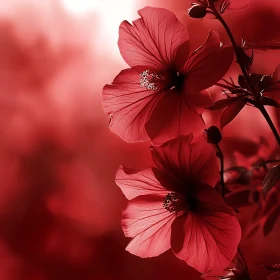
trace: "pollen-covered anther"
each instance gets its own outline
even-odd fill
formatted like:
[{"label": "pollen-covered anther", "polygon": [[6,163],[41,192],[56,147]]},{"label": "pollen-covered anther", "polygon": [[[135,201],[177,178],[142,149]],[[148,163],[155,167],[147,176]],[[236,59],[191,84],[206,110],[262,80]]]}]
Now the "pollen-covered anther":
[{"label": "pollen-covered anther", "polygon": [[159,87],[158,83],[165,79],[165,77],[162,73],[149,69],[151,70],[146,70],[141,73],[140,76],[140,86],[145,88],[149,90],[155,91],[159,89]]},{"label": "pollen-covered anther", "polygon": [[168,193],[165,197],[163,201],[163,207],[167,210],[172,213],[173,212],[177,211],[178,210],[176,206],[179,200],[179,198],[177,194],[175,193]]}]

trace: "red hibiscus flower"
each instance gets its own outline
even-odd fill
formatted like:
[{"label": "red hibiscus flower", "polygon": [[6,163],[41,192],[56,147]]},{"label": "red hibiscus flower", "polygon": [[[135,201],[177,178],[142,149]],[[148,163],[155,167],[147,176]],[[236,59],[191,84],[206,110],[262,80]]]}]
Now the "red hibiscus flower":
[{"label": "red hibiscus flower", "polygon": [[208,144],[204,142],[191,143],[192,136],[183,136],[170,141],[159,147],[152,148],[152,156],[157,167],[137,171],[121,167],[118,171],[116,177],[116,182],[129,201],[127,208],[123,211],[122,225],[125,236],[133,238],[126,249],[131,253],[141,257],[155,257],[171,248],[176,256],[199,271],[204,272],[223,269],[228,266],[236,254],[241,235],[240,227],[233,210],[227,206],[221,196],[214,188],[219,178],[219,172],[214,149]]},{"label": "red hibiscus flower", "polygon": [[103,105],[105,112],[111,116],[110,129],[128,142],[145,141],[151,139],[153,143],[159,145],[168,140],[191,133],[195,134],[203,131],[204,123],[201,114],[203,110],[210,102],[209,95],[203,90],[213,85],[224,76],[233,61],[233,52],[231,47],[222,47],[217,33],[211,30],[205,43],[189,55],[189,36],[183,24],[179,22],[174,14],[166,9],[146,7],[138,12],[141,18],[134,21],[132,25],[126,21],[122,22],[120,26],[118,43],[121,54],[131,68],[121,71],[111,85],[105,85],[103,92]]}]

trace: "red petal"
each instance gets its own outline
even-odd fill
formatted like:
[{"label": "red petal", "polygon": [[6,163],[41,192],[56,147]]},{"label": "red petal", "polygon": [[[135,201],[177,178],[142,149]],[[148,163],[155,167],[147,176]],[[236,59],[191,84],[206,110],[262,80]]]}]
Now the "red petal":
[{"label": "red petal", "polygon": [[189,59],[185,65],[183,71],[187,74],[184,87],[187,93],[195,93],[214,85],[217,82],[224,76],[230,67],[232,63],[234,54],[232,47],[221,47],[219,35],[214,31],[210,31],[207,39],[205,43],[193,53],[190,55]]},{"label": "red petal", "polygon": [[[120,51],[124,59],[131,67],[138,66],[145,66],[157,70],[166,70],[171,64],[173,65],[180,61],[181,65],[186,61],[189,54],[189,36],[184,26],[171,11],[161,8],[146,7],[138,11],[141,18],[134,21],[132,25],[126,21],[121,23],[119,31],[119,39],[118,43]],[[180,49],[178,48],[183,44],[184,44]]]},{"label": "red petal", "polygon": [[219,179],[219,169],[215,151],[212,146],[206,143],[206,141],[202,141],[190,144],[192,137],[188,136],[189,137],[182,137],[169,141],[160,147],[153,147],[152,154],[154,160],[159,169],[172,174],[176,178],[181,178],[184,182],[189,181],[195,184],[207,184],[214,187]]},{"label": "red petal", "polygon": [[234,257],[237,251],[237,247],[241,237],[241,231],[239,223],[234,214],[234,211],[226,205],[221,196],[211,187],[206,186],[198,189],[197,198],[199,203],[195,212],[188,213],[177,218],[172,225],[171,245],[175,255],[200,272],[208,272],[209,270],[218,271],[227,267]]},{"label": "red petal", "polygon": [[190,177],[194,178],[198,184],[207,184],[214,187],[219,179],[219,168],[215,150],[213,149],[212,145],[205,142],[199,142],[191,145],[190,150],[190,156],[189,160],[188,165],[190,169]]},{"label": "red petal", "polygon": [[198,113],[201,114],[204,112],[205,108],[209,107],[212,103],[212,100],[210,94],[208,90],[203,90],[198,93],[199,92],[194,92],[186,94],[184,98],[188,100],[188,104]]},{"label": "red petal", "polygon": [[140,196],[130,201],[127,207],[123,213],[122,224],[124,234],[128,237],[134,237],[125,250],[140,257],[150,257],[157,256],[169,249],[170,247],[171,225],[177,214],[168,212],[163,206],[163,202],[164,196]]},{"label": "red petal", "polygon": [[280,280],[280,272],[275,272],[271,274],[270,274],[267,279],[268,280]]},{"label": "red petal", "polygon": [[120,73],[114,80],[112,85],[105,85],[103,92],[103,105],[104,111],[108,114],[112,114],[112,118],[110,124],[110,129],[126,141],[129,142],[145,141],[149,139],[144,127],[155,104],[160,97],[160,94],[153,92],[155,91],[148,90],[140,86],[140,78],[139,73],[132,69],[127,69],[120,72]]},{"label": "red petal", "polygon": [[152,168],[147,169],[143,170],[135,170],[127,168],[123,168],[121,165],[116,175],[116,183],[121,189],[124,194],[128,200],[130,200],[138,196],[143,195],[153,194],[158,195],[162,195],[164,196],[168,194],[168,190],[162,187],[160,183],[156,178]]},{"label": "red petal", "polygon": [[202,133],[205,127],[202,117],[193,109],[190,106],[184,98],[175,90],[171,90],[164,93],[162,93],[162,97],[156,105],[146,125],[146,131],[152,141],[153,145],[160,145],[168,140],[173,139],[182,135],[187,135],[191,133],[198,134]]}]

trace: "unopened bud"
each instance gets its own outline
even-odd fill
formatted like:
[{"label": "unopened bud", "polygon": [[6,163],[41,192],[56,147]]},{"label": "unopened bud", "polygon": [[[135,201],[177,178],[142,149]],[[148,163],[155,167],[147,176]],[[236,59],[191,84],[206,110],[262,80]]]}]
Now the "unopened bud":
[{"label": "unopened bud", "polygon": [[198,4],[194,4],[188,11],[190,17],[195,18],[204,18],[206,16],[207,12],[206,7],[204,6],[202,6]]},{"label": "unopened bud", "polygon": [[222,140],[222,136],[219,129],[215,126],[212,126],[207,129],[205,129],[207,141],[208,143],[217,144]]}]

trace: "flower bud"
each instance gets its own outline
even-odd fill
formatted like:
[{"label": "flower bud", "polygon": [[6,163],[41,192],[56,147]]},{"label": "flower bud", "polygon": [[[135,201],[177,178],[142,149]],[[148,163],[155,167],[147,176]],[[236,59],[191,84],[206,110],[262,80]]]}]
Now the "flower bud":
[{"label": "flower bud", "polygon": [[188,9],[189,16],[193,18],[203,18],[205,17],[207,13],[206,8],[205,6],[202,6],[198,4],[194,4],[190,9]]},{"label": "flower bud", "polygon": [[207,129],[205,129],[207,141],[208,143],[217,144],[222,140],[222,136],[219,130],[216,126],[212,126]]}]

